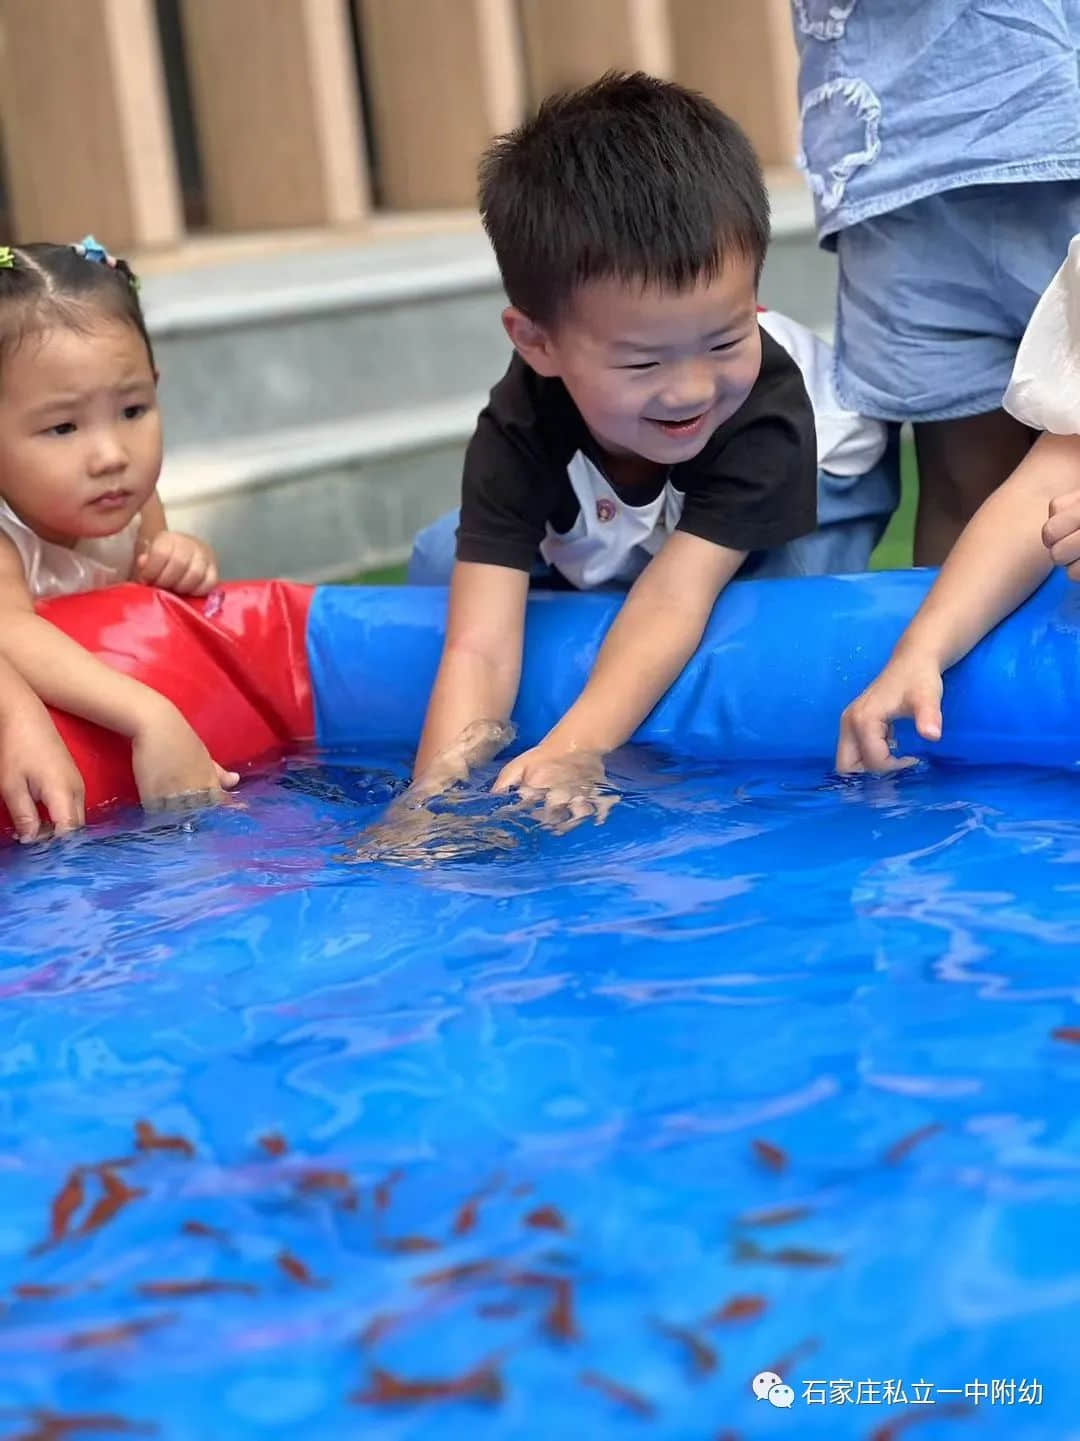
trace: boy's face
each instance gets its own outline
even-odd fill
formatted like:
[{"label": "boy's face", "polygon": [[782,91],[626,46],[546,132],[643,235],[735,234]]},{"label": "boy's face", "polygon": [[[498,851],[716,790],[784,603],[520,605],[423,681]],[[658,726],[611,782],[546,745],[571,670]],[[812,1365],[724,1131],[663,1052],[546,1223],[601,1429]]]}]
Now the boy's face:
[{"label": "boy's face", "polygon": [[752,261],[733,255],[715,278],[681,292],[638,286],[610,278],[582,285],[554,328],[548,332],[512,308],[503,316],[507,331],[524,358],[540,374],[562,380],[597,443],[611,456],[635,455],[666,467],[693,459],[701,451],[717,427],[737,411],[756,382],[761,362],[760,332],[757,324],[755,271]]}]

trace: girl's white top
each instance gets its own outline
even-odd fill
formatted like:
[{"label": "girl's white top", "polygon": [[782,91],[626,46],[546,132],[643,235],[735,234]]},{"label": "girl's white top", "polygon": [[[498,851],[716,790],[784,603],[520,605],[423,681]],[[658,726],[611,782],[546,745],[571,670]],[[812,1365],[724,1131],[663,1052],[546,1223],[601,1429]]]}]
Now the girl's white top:
[{"label": "girl's white top", "polygon": [[1019,347],[1012,376],[1003,401],[1004,408],[1021,422],[1035,429],[1063,435],[1080,435],[1080,235],[1072,237],[1067,257],[1036,306]]},{"label": "girl's white top", "polygon": [[0,533],[8,537],[18,550],[23,563],[28,589],[36,600],[81,593],[125,582],[133,577],[140,517],[136,516],[123,530],[111,536],[80,540],[71,548],[42,539],[13,512],[6,502],[0,501]]}]

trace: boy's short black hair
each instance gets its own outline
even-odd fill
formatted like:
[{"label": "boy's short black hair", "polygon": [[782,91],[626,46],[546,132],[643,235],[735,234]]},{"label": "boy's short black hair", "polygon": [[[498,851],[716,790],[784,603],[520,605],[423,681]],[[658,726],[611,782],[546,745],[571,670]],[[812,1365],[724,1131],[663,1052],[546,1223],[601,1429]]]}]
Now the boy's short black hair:
[{"label": "boy's short black hair", "polygon": [[539,324],[551,326],[577,287],[589,280],[612,277],[679,290],[716,275],[732,251],[751,260],[759,277],[769,238],[769,203],[761,167],[751,144],[737,124],[700,93],[644,74],[611,72],[583,89],[546,98],[535,117],[491,143],[480,164],[480,208],[510,302]]}]

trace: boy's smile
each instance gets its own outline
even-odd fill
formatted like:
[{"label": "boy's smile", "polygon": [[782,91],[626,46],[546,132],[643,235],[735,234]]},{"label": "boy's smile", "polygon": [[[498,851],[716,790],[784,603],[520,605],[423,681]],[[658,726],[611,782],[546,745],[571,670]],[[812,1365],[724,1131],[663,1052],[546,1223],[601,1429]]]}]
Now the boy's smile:
[{"label": "boy's smile", "polygon": [[740,408],[757,379],[762,359],[756,311],[755,264],[736,254],[728,258],[717,276],[678,292],[609,278],[582,284],[556,325],[546,331],[512,308],[504,316],[505,327],[525,360],[541,375],[561,378],[597,444],[611,457],[637,456],[666,468],[695,458],[716,429]]}]

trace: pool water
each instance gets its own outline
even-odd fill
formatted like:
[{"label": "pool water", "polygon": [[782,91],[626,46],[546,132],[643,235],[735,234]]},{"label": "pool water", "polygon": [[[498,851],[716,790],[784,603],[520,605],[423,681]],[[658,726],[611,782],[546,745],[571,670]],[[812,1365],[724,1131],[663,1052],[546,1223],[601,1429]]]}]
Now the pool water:
[{"label": "pool water", "polygon": [[[1080,1005],[1080,806],[1072,773],[926,767],[886,780],[835,781],[813,768],[724,769],[632,750],[614,766],[627,794],[606,825],[556,837],[474,793],[456,855],[436,865],[355,864],[349,850],[403,784],[405,753],[299,755],[244,785],[243,805],[183,819],[123,815],[67,844],[4,854],[0,966],[5,1041],[0,1051],[0,1441],[154,1433],[171,1441],[307,1438],[803,1438],[1080,1438],[1080,1387],[1073,1374],[1080,1309]],[[771,1370],[794,1390],[790,1410],[754,1397],[751,1378]]]}]

